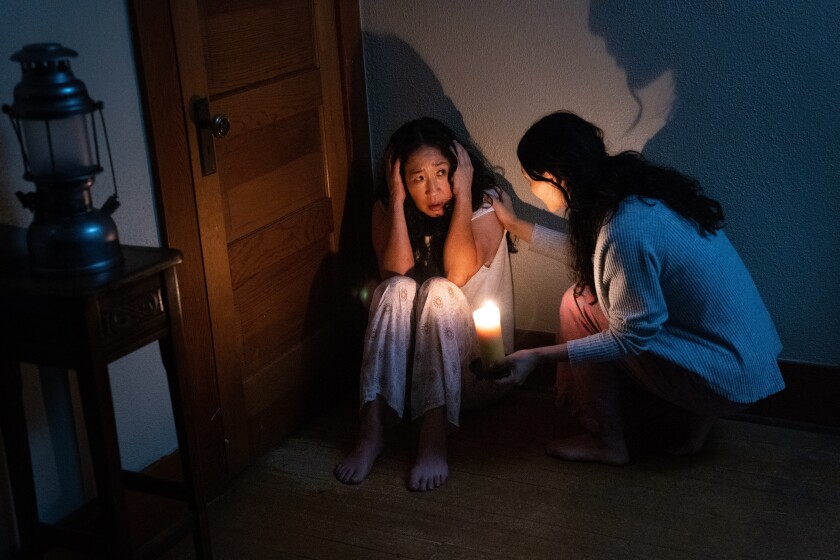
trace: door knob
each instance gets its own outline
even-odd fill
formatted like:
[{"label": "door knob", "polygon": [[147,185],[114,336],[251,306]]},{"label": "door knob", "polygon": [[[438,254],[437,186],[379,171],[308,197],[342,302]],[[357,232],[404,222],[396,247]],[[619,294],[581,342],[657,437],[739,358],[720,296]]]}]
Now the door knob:
[{"label": "door knob", "polygon": [[210,127],[213,136],[217,138],[223,138],[229,133],[231,126],[229,119],[224,114],[218,114],[213,117]]},{"label": "door knob", "polygon": [[193,116],[196,129],[202,175],[206,176],[216,172],[216,156],[213,138],[223,138],[229,133],[231,126],[229,119],[224,114],[217,114],[211,118],[208,98],[198,98],[193,100]]}]

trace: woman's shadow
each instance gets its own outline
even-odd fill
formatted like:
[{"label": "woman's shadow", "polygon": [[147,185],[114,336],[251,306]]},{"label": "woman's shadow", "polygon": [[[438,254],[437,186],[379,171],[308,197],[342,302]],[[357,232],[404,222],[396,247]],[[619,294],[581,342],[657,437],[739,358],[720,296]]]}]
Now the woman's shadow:
[{"label": "woman's shadow", "polygon": [[[840,2],[818,2],[814,6],[791,3],[708,3],[695,0],[684,2],[591,0],[589,26],[593,34],[603,37],[607,50],[626,73],[629,90],[638,93],[664,73],[673,72],[676,100],[668,122],[644,147],[643,154],[652,161],[674,167],[697,178],[708,195],[721,201],[727,214],[727,233],[738,249],[770,307],[787,348],[794,352],[799,330],[813,321],[790,295],[790,285],[822,302],[830,302],[840,287],[840,245],[816,242],[836,238],[836,226],[830,208],[837,208],[840,160],[837,156],[840,94],[840,33],[836,30],[840,15]],[[821,275],[797,274],[795,282],[776,271],[790,269],[790,262],[813,263]],[[835,334],[840,327],[837,315],[827,314],[822,332]],[[812,339],[800,351],[811,353]]]},{"label": "woman's shadow", "polygon": [[[825,137],[840,129],[840,113],[836,110],[840,88],[840,36],[835,25],[840,19],[840,2],[821,2],[819,8],[783,3],[759,4],[738,1],[710,8],[708,3],[694,1],[675,3],[647,0],[630,3],[592,0],[589,17],[590,30],[605,40],[607,50],[627,74],[628,88],[636,93],[665,72],[674,72],[676,102],[668,122],[643,148],[644,155],[655,162],[675,167],[699,179],[705,190],[734,211],[729,225],[745,251],[744,259],[771,259],[783,269],[788,259],[817,250],[799,231],[809,231],[809,240],[834,233],[824,217],[807,204],[788,206],[780,213],[777,202],[802,195],[835,200],[840,163],[835,153],[838,144]],[[766,245],[774,240],[753,232],[758,231],[777,236],[782,251],[768,251]],[[785,293],[769,294],[770,298],[790,299]],[[792,242],[801,246],[785,255]]]}]

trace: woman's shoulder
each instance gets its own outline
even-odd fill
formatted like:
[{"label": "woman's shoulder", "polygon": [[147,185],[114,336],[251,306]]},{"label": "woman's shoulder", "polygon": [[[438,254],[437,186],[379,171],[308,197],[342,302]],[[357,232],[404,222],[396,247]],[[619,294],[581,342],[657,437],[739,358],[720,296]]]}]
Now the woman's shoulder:
[{"label": "woman's shoulder", "polygon": [[602,229],[599,240],[602,245],[616,246],[628,250],[637,251],[644,248],[662,250],[668,247],[685,247],[687,243],[691,243],[701,236],[696,224],[678,213],[661,200],[632,196],[620,202],[612,218]]},{"label": "woman's shoulder", "polygon": [[631,196],[621,201],[617,206],[610,220],[605,223],[601,230],[599,237],[602,244],[617,245],[629,247],[642,245],[647,246],[661,238],[672,218],[673,211],[661,200]]},{"label": "woman's shoulder", "polygon": [[656,199],[644,198],[640,198],[636,196],[629,196],[618,203],[612,216],[612,218],[605,224],[613,229],[617,228],[622,229],[630,228],[635,229],[639,227],[639,224],[648,224],[662,220],[663,209],[667,209],[667,205]]},{"label": "woman's shoulder", "polygon": [[653,198],[634,196],[625,197],[617,206],[612,221],[629,227],[635,224],[656,224],[661,227],[668,224],[672,224],[680,221],[681,216],[661,200]]}]

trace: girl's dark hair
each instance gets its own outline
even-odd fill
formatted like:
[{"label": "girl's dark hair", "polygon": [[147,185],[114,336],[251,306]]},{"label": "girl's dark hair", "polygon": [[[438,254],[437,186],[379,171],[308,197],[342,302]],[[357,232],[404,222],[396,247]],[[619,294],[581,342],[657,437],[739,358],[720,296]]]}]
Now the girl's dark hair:
[{"label": "girl's dark hair", "polygon": [[[437,119],[425,117],[407,122],[398,128],[392,135],[385,152],[382,177],[377,188],[377,199],[387,205],[389,194],[387,183],[387,163],[399,160],[403,184],[406,185],[405,174],[406,163],[413,153],[424,146],[438,149],[449,161],[449,184],[458,165],[453,143],[456,139],[466,149],[473,166],[473,178],[471,192],[473,211],[483,204],[485,189],[500,191],[492,168],[482,154],[471,142],[457,139],[451,129]],[[421,212],[416,206],[408,192],[404,207],[409,237],[415,260],[415,278],[421,281],[432,276],[443,276],[443,249],[453,212],[454,200],[444,207],[444,216],[433,218]],[[431,242],[426,242],[428,236]]]},{"label": "girl's dark hair", "polygon": [[[724,226],[724,213],[720,203],[704,195],[698,181],[670,168],[649,163],[639,152],[627,151],[611,156],[606,153],[602,129],[572,113],[561,111],[546,115],[528,129],[518,144],[517,155],[524,172],[533,180],[549,182],[561,191],[568,208],[568,230],[573,257],[572,267],[575,274],[577,295],[587,288],[595,295],[595,282],[592,258],[600,228],[611,220],[620,202],[630,196],[637,196],[640,200],[653,199],[661,201],[682,216],[694,222],[702,235],[712,234]],[[544,178],[545,173],[552,175],[557,181]],[[559,183],[565,179],[565,187]]]}]

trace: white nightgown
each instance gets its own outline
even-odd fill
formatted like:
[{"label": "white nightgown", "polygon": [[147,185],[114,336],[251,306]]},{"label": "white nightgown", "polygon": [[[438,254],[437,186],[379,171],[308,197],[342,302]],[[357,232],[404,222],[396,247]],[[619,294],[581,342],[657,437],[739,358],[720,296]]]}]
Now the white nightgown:
[{"label": "white nightgown", "polygon": [[[360,400],[361,406],[381,395],[387,404],[401,419],[404,415],[405,403],[409,403],[411,420],[417,419],[430,409],[445,406],[448,423],[458,427],[460,411],[481,407],[500,399],[509,389],[490,380],[477,378],[468,366],[479,354],[472,312],[490,298],[500,307],[505,353],[513,351],[513,305],[512,282],[507,242],[503,236],[492,260],[484,266],[461,288],[442,277],[431,278],[420,286],[411,278],[403,276],[393,277],[379,284],[372,297],[361,369]],[[473,213],[474,220],[493,210],[491,205],[485,204]]]}]

